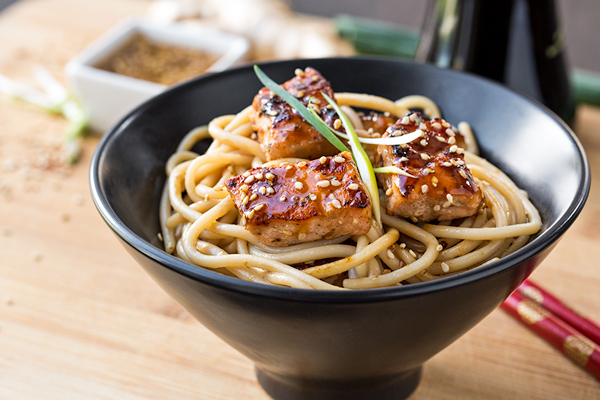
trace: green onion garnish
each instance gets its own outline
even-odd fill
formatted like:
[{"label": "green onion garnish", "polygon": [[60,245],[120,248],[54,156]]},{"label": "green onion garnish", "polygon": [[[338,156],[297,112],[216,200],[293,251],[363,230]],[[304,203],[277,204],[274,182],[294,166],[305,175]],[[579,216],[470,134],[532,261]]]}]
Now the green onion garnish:
[{"label": "green onion garnish", "polygon": [[376,173],[393,173],[413,178],[417,178],[416,177],[395,166],[386,166],[384,167],[375,168],[372,170]]},{"label": "green onion garnish", "polygon": [[341,109],[336,102],[324,93],[322,93],[324,97],[337,113],[340,118],[349,137],[349,141],[355,161],[361,177],[366,186],[371,198],[373,212],[376,220],[381,226],[381,219],[379,195],[375,174],[369,158],[361,144],[351,122],[347,116]]},{"label": "green onion garnish", "polygon": [[[393,136],[382,138],[370,138],[358,137],[358,140],[362,143],[366,144],[379,145],[397,145],[409,143],[423,136],[422,131],[418,129],[413,132],[400,136]],[[348,136],[346,134],[333,130],[336,135],[344,139],[349,140]]]},{"label": "green onion garnish", "polygon": [[298,112],[304,119],[316,129],[333,145],[340,151],[349,151],[349,149],[331,132],[329,127],[319,118],[312,114],[310,110],[306,107],[296,98],[288,92],[281,86],[268,77],[257,65],[254,65],[254,70],[256,75],[263,85],[279,96]]}]

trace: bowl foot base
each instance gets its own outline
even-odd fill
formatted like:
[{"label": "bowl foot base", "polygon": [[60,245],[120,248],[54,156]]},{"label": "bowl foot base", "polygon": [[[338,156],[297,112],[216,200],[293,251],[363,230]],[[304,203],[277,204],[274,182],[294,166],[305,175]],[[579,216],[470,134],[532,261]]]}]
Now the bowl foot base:
[{"label": "bowl foot base", "polygon": [[299,377],[281,376],[256,368],[257,378],[263,389],[275,400],[369,400],[375,399],[382,400],[402,400],[410,396],[417,387],[421,378],[422,366],[391,377],[343,381],[316,381]]}]

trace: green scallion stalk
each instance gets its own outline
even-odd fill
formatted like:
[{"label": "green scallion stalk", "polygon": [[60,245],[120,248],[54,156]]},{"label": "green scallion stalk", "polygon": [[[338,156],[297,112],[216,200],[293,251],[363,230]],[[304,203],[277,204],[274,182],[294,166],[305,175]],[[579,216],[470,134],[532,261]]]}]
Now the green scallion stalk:
[{"label": "green scallion stalk", "polygon": [[340,118],[349,138],[349,143],[351,147],[354,158],[362,180],[365,184],[370,195],[373,213],[377,222],[381,225],[381,217],[379,195],[375,173],[369,158],[361,144],[350,120],[346,114],[341,109],[336,102],[324,93],[322,93],[324,97],[337,113]]},{"label": "green scallion stalk", "polygon": [[417,178],[416,177],[395,166],[387,166],[383,167],[375,168],[372,170],[376,173],[392,173],[402,175],[413,178]]}]

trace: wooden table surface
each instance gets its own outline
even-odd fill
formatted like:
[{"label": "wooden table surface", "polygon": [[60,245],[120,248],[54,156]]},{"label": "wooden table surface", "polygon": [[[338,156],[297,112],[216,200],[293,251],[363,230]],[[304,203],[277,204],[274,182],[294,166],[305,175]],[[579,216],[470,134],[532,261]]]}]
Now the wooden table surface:
[{"label": "wooden table surface", "polygon": [[[89,195],[88,166],[99,137],[85,138],[83,159],[72,168],[64,168],[56,161],[65,120],[0,97],[0,399],[180,399],[269,399],[256,381],[252,364],[197,322],[161,290],[126,253],[97,213]],[[433,399],[600,399],[600,383],[501,311],[497,310],[463,337],[425,364],[422,382],[410,400]],[[0,15],[0,73],[30,83],[32,65],[41,63],[63,80],[63,66],[68,59],[125,16],[146,11],[147,0],[23,0]],[[588,316],[600,322],[600,191],[600,108],[579,107],[575,130],[589,156],[593,179],[590,197],[581,215],[556,248],[533,275],[533,279]]]}]

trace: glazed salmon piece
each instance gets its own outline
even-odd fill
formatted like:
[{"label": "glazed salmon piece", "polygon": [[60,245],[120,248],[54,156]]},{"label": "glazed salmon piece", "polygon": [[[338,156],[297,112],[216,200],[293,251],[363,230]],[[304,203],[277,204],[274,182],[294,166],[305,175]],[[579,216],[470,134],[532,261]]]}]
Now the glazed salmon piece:
[{"label": "glazed salmon piece", "polygon": [[[329,156],[337,154],[338,150],[319,132],[302,118],[298,113],[281,98],[266,88],[262,88],[253,100],[252,107],[251,119],[257,130],[258,140],[269,161],[285,158],[296,158],[313,159],[323,156]],[[330,84],[318,71],[309,67],[303,71],[298,70],[295,77],[289,80],[282,85],[284,89],[297,98],[306,106],[314,107],[325,123],[332,127],[334,123],[338,118],[334,110],[329,105],[321,93],[325,93],[334,100],[334,94]]]},{"label": "glazed salmon piece", "polygon": [[467,217],[475,214],[483,203],[483,194],[474,181],[471,173],[464,161],[464,139],[448,122],[440,118],[424,120],[419,113],[410,113],[388,128],[383,137],[404,135],[421,129],[422,137],[404,145],[379,145],[375,152],[375,166],[396,166],[414,177],[410,177],[398,174],[378,174],[378,179],[386,194],[386,209],[388,214],[409,218],[415,221],[448,220]]},{"label": "glazed salmon piece", "polygon": [[230,179],[226,183],[226,187],[234,200],[235,205],[246,221],[246,228],[255,235],[264,244],[274,246],[286,246],[323,239],[330,239],[349,234],[363,234],[369,231],[371,223],[371,206],[369,198],[349,153],[344,152],[332,157],[321,157],[315,160],[291,164],[283,164],[271,167],[258,167]]}]

